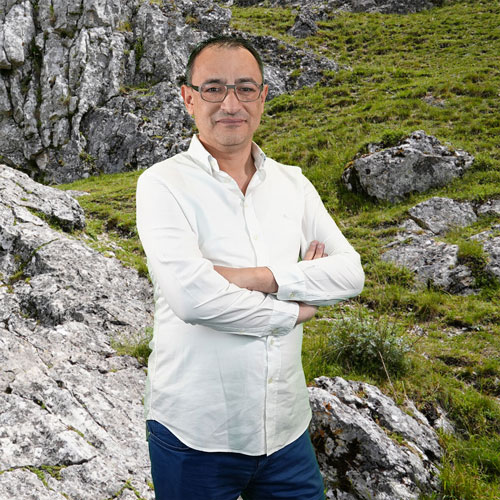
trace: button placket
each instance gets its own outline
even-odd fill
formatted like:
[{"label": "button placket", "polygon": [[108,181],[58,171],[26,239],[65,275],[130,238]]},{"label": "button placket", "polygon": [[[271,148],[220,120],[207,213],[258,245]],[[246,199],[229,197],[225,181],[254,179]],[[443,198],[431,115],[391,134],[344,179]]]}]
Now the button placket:
[{"label": "button placket", "polygon": [[243,204],[243,207],[247,228],[256,257],[256,266],[268,265],[268,252],[262,233],[261,225],[256,216],[253,205],[253,197],[248,191]]},{"label": "button placket", "polygon": [[267,336],[267,372],[266,395],[266,420],[265,424],[266,434],[266,440],[268,448],[273,446],[272,440],[276,433],[278,391],[281,368],[281,357],[280,342],[279,337]]}]

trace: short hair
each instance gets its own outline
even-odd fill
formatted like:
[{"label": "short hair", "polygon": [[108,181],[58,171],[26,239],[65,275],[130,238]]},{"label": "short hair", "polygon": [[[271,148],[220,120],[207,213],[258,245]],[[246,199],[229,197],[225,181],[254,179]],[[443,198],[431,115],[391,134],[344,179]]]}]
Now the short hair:
[{"label": "short hair", "polygon": [[186,67],[184,83],[188,85],[191,85],[192,72],[195,61],[197,57],[205,48],[213,46],[218,47],[237,48],[241,47],[249,51],[254,57],[258,64],[261,74],[263,82],[264,80],[264,67],[262,59],[256,49],[245,39],[241,37],[229,36],[217,36],[206,40],[197,45],[190,54]]}]

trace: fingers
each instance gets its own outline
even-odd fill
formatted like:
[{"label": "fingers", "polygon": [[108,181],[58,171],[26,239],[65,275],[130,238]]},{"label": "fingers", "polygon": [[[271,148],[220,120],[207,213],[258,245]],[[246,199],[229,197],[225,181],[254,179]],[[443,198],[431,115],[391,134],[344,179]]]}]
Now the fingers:
[{"label": "fingers", "polygon": [[318,242],[317,240],[313,240],[310,245],[305,255],[303,260],[312,260],[320,258],[327,256],[328,255],[324,253],[325,247],[324,243]]}]

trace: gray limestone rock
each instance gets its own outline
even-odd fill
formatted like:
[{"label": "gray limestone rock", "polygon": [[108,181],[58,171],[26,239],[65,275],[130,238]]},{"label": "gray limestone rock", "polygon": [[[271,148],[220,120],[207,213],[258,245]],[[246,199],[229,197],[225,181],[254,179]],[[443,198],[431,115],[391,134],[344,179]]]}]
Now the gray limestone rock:
[{"label": "gray limestone rock", "polygon": [[[445,198],[436,197],[412,207],[409,211],[412,218],[404,222],[394,240],[386,246],[386,251],[381,255],[381,259],[409,269],[415,272],[418,279],[421,283],[438,287],[451,293],[467,295],[477,293],[476,280],[471,269],[465,263],[460,261],[458,254],[458,246],[439,241],[436,237],[454,227],[462,227],[474,223],[477,218],[472,208],[472,204],[467,202],[458,202]],[[500,226],[496,225],[490,230],[474,235],[469,239],[481,242],[487,261],[484,271],[500,279]],[[491,200],[480,206],[490,210],[495,204],[495,200]]]},{"label": "gray limestone rock", "polygon": [[489,200],[483,204],[478,207],[477,212],[478,215],[485,215],[500,216],[500,199],[491,199],[493,200]]},{"label": "gray limestone rock", "polygon": [[481,232],[471,237],[471,239],[481,242],[484,250],[488,257],[488,261],[485,270],[500,279],[500,225],[496,225],[490,230]]},{"label": "gray limestone rock", "polygon": [[111,498],[127,498],[127,491],[148,500],[155,498],[150,483],[149,461],[144,429],[142,398],[145,380],[144,369],[135,358],[117,355],[114,343],[135,342],[144,337],[152,319],[152,291],[149,282],[114,259],[104,257],[70,234],[51,228],[43,218],[48,217],[66,230],[83,226],[83,214],[77,202],[62,191],[37,184],[21,172],[2,166],[0,172],[0,403],[0,498],[97,500]]},{"label": "gray limestone rock", "polygon": [[399,201],[412,192],[424,192],[432,188],[440,187],[445,185],[455,178],[462,176],[474,160],[473,156],[462,150],[454,150],[442,145],[434,136],[429,136],[422,131],[416,131],[396,146],[371,153],[356,159],[346,169],[341,177],[348,190],[363,194],[378,200]]},{"label": "gray limestone rock", "polygon": [[30,210],[40,213],[50,220],[55,221],[67,230],[80,229],[85,228],[85,217],[82,209],[76,200],[63,191],[44,186],[34,181],[27,174],[0,164],[0,193],[3,204],[10,206],[16,218],[25,221],[37,221]]},{"label": "gray limestone rock", "polygon": [[392,400],[383,394],[375,387],[365,383],[344,380],[339,377],[332,378],[320,377],[315,380],[315,386],[309,388],[313,417],[310,427],[311,434],[327,489],[327,499],[378,500],[417,500],[421,494],[438,491],[439,485],[437,465],[442,454],[437,435],[422,414],[414,411],[412,416],[398,408]]},{"label": "gray limestone rock", "polygon": [[316,22],[316,17],[312,11],[308,9],[302,9],[296,17],[293,27],[287,32],[297,38],[305,38],[316,33],[318,29]]},{"label": "gray limestone rock", "polygon": [[477,217],[470,202],[458,202],[448,198],[438,197],[434,197],[412,207],[409,211],[410,216],[422,227],[431,231],[436,235],[444,233],[455,227],[465,227],[472,224],[477,221]]},{"label": "gray limestone rock", "polygon": [[458,246],[436,240],[432,232],[421,228],[413,221],[408,221],[402,228],[401,232],[394,241],[387,246],[388,250],[381,255],[382,261],[392,262],[402,267],[409,269],[415,273],[419,282],[425,285],[431,285],[454,294],[470,295],[477,292],[475,285],[475,279],[470,268],[460,262],[458,256]]}]

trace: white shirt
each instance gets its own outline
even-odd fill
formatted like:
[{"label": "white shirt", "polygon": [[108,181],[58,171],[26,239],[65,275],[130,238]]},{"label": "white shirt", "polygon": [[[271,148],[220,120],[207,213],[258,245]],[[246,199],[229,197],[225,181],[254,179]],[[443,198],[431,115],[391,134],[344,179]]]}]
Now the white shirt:
[{"label": "white shirt", "polygon": [[[301,362],[302,325],[295,326],[299,301],[320,305],[332,304],[360,293],[364,280],[359,256],[345,239],[324,207],[317,192],[298,167],[285,166],[270,159],[254,144],[252,151],[256,170],[244,195],[234,180],[224,172],[195,136],[187,151],[152,166],[139,177],[137,189],[137,227],[147,258],[155,295],[155,319],[145,398],[145,418],[159,421],[188,446],[203,451],[225,451],[256,455],[271,454],[297,439],[308,426],[311,415],[307,390]],[[230,283],[213,269],[214,265],[233,267],[269,266],[280,288],[276,295],[247,290]],[[309,261],[298,261],[314,238],[324,243],[328,257]]]}]

